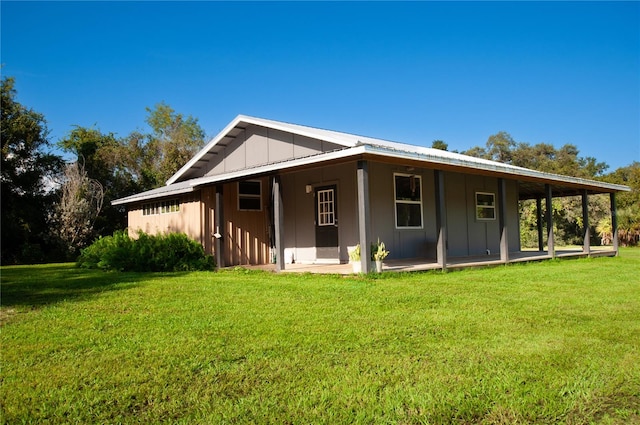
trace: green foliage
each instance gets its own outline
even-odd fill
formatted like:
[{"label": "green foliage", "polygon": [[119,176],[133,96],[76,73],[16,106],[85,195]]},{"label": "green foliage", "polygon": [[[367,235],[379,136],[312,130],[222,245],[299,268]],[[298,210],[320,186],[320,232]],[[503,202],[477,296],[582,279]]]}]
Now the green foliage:
[{"label": "green foliage", "polygon": [[[634,245],[640,243],[640,162],[635,162],[606,175],[604,173],[608,166],[592,157],[580,157],[578,147],[569,143],[559,148],[547,143],[540,143],[533,145],[526,143],[517,143],[507,132],[500,132],[489,137],[484,147],[474,147],[464,152],[465,154],[550,173],[592,179],[600,179],[608,182],[626,185],[632,188],[631,192],[624,192],[616,194],[616,202],[618,210],[618,237],[621,245]],[[554,231],[557,244],[582,244],[584,229],[582,218],[581,197],[564,197],[553,199]],[[610,243],[611,239],[610,233],[600,231],[595,227],[610,224],[610,214],[609,201],[607,195],[591,196],[589,198],[589,225],[592,237],[591,244]],[[525,201],[520,203],[521,222],[520,233],[522,247],[537,247],[536,209],[535,202]]]},{"label": "green foliage", "polygon": [[640,162],[635,161],[627,167],[622,167],[604,177],[603,180],[613,183],[622,184],[630,187],[632,191],[617,193],[616,195],[618,235],[620,244],[632,246],[640,243]]},{"label": "green foliage", "polygon": [[551,261],[458,271],[349,277],[286,273],[278,274],[243,269],[172,274],[106,273],[63,265],[1,268],[2,289],[2,366],[0,374],[3,423],[61,423],[287,424],[637,424],[640,420],[640,341],[638,337],[640,249],[623,248],[619,257]]},{"label": "green foliage", "polygon": [[390,252],[386,250],[385,244],[378,239],[376,243],[371,244],[371,260],[374,261],[381,261],[385,259],[389,254]]},{"label": "green foliage", "polygon": [[136,239],[129,237],[126,231],[117,231],[111,236],[101,237],[88,247],[83,249],[77,263],[79,267],[88,268],[97,268],[105,270],[132,271],[179,271],[212,270],[215,266],[213,257],[206,255],[201,245],[184,234],[180,233],[173,233],[154,235],[139,232]]},{"label": "green foliage", "polygon": [[15,83],[13,78],[4,77],[1,82],[1,99],[0,136],[2,153],[0,171],[2,212],[1,217],[1,260],[3,264],[9,264],[27,262],[41,262],[50,259],[61,259],[57,254],[57,244],[49,234],[49,212],[56,196],[53,183],[61,170],[63,162],[60,158],[47,151],[50,146],[46,122],[42,114],[36,112],[20,104],[16,99]]},{"label": "green foliage", "polygon": [[360,261],[361,259],[361,251],[360,244],[358,244],[350,251],[349,252],[349,257],[352,262],[355,261]]}]

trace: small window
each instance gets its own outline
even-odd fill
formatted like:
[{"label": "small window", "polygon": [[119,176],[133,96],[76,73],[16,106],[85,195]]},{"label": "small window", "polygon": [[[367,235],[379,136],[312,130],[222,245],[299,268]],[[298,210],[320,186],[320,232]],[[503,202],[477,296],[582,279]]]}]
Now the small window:
[{"label": "small window", "polygon": [[495,194],[491,193],[480,192],[476,192],[476,220],[495,220]]},{"label": "small window", "polygon": [[334,198],[335,194],[334,189],[327,189],[325,190],[317,190],[317,196],[318,226],[332,226],[336,224],[335,209],[335,205]]},{"label": "small window", "polygon": [[422,228],[422,204],[421,195],[422,193],[421,176],[412,175],[394,174],[394,192],[395,200],[396,228]]},{"label": "small window", "polygon": [[179,212],[180,210],[180,204],[178,200],[175,199],[173,200],[160,201],[151,203],[143,204],[143,214],[144,216],[164,214]]},{"label": "small window", "polygon": [[255,211],[259,211],[262,209],[261,192],[261,181],[249,180],[251,181],[243,181],[238,183],[238,210]]}]

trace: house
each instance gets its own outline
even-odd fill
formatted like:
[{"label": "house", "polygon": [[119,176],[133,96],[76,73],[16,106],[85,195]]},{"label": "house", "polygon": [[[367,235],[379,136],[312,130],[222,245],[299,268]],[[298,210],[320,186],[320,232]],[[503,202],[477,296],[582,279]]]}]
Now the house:
[{"label": "house", "polygon": [[[409,259],[435,263],[444,269],[452,258],[499,254],[499,261],[508,262],[520,252],[518,201],[535,198],[538,202],[540,251],[543,251],[543,232],[549,257],[555,256],[552,215],[543,224],[541,216],[542,199],[549,206],[553,197],[581,195],[583,203],[583,218],[586,225],[583,254],[590,255],[587,208],[588,195],[609,193],[613,222],[615,228],[615,192],[630,190],[625,186],[541,172],[450,152],[287,123],[239,115],[186,164],[169,179],[166,186],[117,200],[112,204],[128,206],[129,231],[133,234],[139,229],[148,232],[184,232],[202,243],[207,252],[215,255],[218,266],[269,264],[273,262],[279,271],[294,263],[323,264],[347,263],[349,250],[358,244],[362,247],[362,271],[371,269],[368,259],[370,242],[381,239],[391,252],[389,260]],[[616,240],[609,256],[618,253]]]}]

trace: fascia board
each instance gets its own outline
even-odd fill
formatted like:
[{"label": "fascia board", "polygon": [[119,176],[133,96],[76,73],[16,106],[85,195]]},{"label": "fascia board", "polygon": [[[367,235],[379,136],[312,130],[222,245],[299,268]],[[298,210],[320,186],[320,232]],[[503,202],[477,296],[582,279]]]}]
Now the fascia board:
[{"label": "fascia board", "polygon": [[[170,196],[178,195],[188,193],[194,192],[194,187],[189,186],[179,188],[160,191],[156,189],[123,198],[118,199],[111,202],[112,206],[122,205],[149,200]],[[168,188],[166,185],[162,189]]]},{"label": "fascia board", "polygon": [[173,184],[178,179],[197,162],[219,142],[223,138],[234,128],[242,121],[242,117],[243,116],[239,115],[233,120],[222,130],[212,139],[181,168],[166,182],[166,186]]},{"label": "fascia board", "polygon": [[238,115],[235,119],[228,124],[225,128],[208,143],[188,162],[169,179],[166,183],[168,185],[175,183],[179,178],[197,162],[228,134],[232,130],[240,123],[256,125],[272,129],[321,140],[339,145],[345,147],[353,147],[357,145],[359,137],[343,133],[334,132],[329,130],[316,129],[303,126],[242,115]]},{"label": "fascia board", "polygon": [[492,172],[511,175],[515,177],[527,177],[552,182],[557,182],[588,187],[594,187],[614,191],[630,191],[631,189],[627,186],[581,178],[561,175],[533,170],[478,158],[470,157],[461,154],[445,155],[435,155],[427,153],[403,151],[396,151],[383,146],[366,145],[366,152],[373,154],[402,159],[407,159],[423,161],[431,163],[475,169]]},{"label": "fascia board", "polygon": [[218,182],[230,180],[278,171],[283,169],[292,168],[324,162],[359,155],[365,153],[365,146],[356,146],[356,147],[334,151],[322,154],[271,164],[236,171],[212,176],[197,178],[189,181],[190,185],[194,187]]}]

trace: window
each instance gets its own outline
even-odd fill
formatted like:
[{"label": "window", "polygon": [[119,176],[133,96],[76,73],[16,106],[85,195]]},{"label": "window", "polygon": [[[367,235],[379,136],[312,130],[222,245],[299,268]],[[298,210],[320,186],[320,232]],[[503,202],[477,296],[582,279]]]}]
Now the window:
[{"label": "window", "polygon": [[175,200],[160,201],[151,203],[143,204],[143,216],[154,215],[171,213],[180,212],[180,204],[178,200],[174,199]]},{"label": "window", "polygon": [[421,176],[397,174],[394,174],[395,203],[396,221],[396,228],[422,228],[422,223]]},{"label": "window", "polygon": [[261,194],[261,181],[255,180],[251,180],[247,181],[238,182],[238,209],[248,211],[259,211],[262,209]]},{"label": "window", "polygon": [[480,192],[476,192],[476,220],[495,220],[495,194],[491,193]]},{"label": "window", "polygon": [[328,189],[324,190],[317,190],[318,214],[318,226],[330,226],[335,225],[334,194],[334,189]]}]

